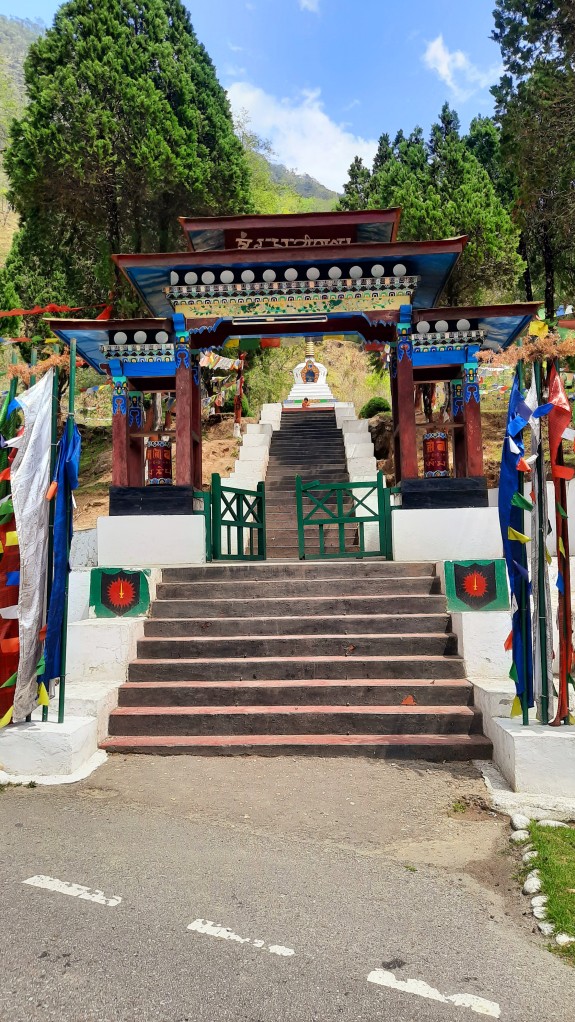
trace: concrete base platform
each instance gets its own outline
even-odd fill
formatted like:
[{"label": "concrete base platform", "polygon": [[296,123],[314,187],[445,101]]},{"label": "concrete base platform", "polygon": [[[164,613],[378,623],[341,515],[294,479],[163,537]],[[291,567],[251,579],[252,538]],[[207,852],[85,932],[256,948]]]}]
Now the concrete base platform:
[{"label": "concrete base platform", "polygon": [[[3,730],[0,736],[0,780],[22,783],[25,778],[37,780],[43,779],[43,783],[57,783],[62,779],[77,779],[80,771],[84,777],[95,767],[89,765],[98,752],[97,720],[92,717],[70,717],[62,724],[50,721],[42,723],[40,711],[36,710],[32,722],[10,726]],[[102,761],[101,757],[97,757],[96,766]]]},{"label": "concrete base platform", "polygon": [[575,728],[566,726],[554,727],[544,726],[534,722],[524,727],[519,718],[508,719],[497,718],[490,722],[489,735],[493,743],[493,759],[514,791],[565,798],[575,798]]}]

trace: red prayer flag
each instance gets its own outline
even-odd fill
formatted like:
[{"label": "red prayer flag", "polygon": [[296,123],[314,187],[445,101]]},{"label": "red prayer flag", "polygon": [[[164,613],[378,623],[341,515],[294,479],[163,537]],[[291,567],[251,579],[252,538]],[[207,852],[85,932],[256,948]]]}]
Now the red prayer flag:
[{"label": "red prayer flag", "polygon": [[548,424],[550,457],[552,476],[559,478],[572,478],[573,474],[571,469],[569,475],[564,475],[560,470],[563,466],[557,466],[557,456],[563,432],[569,425],[571,421],[571,407],[565,392],[561,378],[554,365],[552,365],[549,376],[549,401],[553,406],[548,415]]}]

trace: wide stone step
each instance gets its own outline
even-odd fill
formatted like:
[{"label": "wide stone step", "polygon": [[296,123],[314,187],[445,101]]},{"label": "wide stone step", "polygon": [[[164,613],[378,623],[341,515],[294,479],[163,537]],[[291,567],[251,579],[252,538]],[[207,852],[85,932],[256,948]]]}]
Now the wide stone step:
[{"label": "wide stone step", "polygon": [[[403,615],[363,615],[294,617],[290,616],[235,618],[233,625],[234,635],[320,635],[324,633],[344,635],[361,633],[366,634],[436,633],[448,632],[451,626],[449,614]],[[199,621],[192,621],[188,618],[150,618],[144,622],[144,633],[146,637],[161,637],[166,638],[198,636],[230,636],[230,623],[228,619],[220,617],[209,618],[205,617]]]},{"label": "wide stone step", "polygon": [[473,706],[473,688],[465,679],[430,683],[422,679],[407,679],[399,681],[394,679],[349,679],[343,682],[324,679],[309,679],[304,684],[296,680],[250,680],[238,682],[186,681],[159,684],[155,682],[125,683],[119,690],[119,706],[167,706],[256,705],[400,705],[406,701],[422,706],[444,705]]},{"label": "wide stone step", "polygon": [[293,634],[260,636],[256,634],[224,637],[216,636],[162,638],[156,637],[145,637],[139,640],[137,646],[138,656],[143,658],[178,659],[210,656],[214,658],[239,657],[264,657],[289,656],[293,653],[302,656],[316,656],[353,653],[357,655],[405,656],[452,655],[457,653],[457,637],[451,633],[415,633],[390,634],[322,634],[313,636]]},{"label": "wide stone step", "polygon": [[[165,568],[162,573],[163,583],[172,582],[217,581],[222,580],[229,581],[244,580],[253,581],[279,579],[323,579],[329,582],[332,577],[345,577],[386,578],[421,577],[430,578],[435,576],[435,565],[430,562],[396,562],[379,559],[351,563],[339,560],[329,561],[324,564],[309,564],[304,561],[294,564],[274,564],[267,562],[248,563],[244,562],[213,562],[202,566]],[[214,598],[219,595],[216,588],[213,594]]]},{"label": "wide stone step", "polygon": [[199,756],[230,755],[256,755],[260,756],[307,755],[316,757],[359,756],[397,760],[420,760],[426,762],[452,762],[491,758],[492,742],[478,734],[470,735],[326,735],[277,736],[263,735],[237,736],[170,736],[160,735],[138,736],[118,736],[104,740],[99,746],[109,753],[138,753],[148,755],[194,755]]},{"label": "wide stone step", "polygon": [[[445,598],[441,595],[424,595],[418,596],[391,595],[374,597],[354,596],[329,596],[277,598],[255,598],[249,601],[233,598],[183,600],[155,600],[151,607],[151,619],[184,618],[203,621],[206,617],[210,619],[218,618],[250,621],[253,615],[270,619],[274,617],[299,617],[303,614],[334,616],[342,617],[349,614],[369,614],[374,613],[395,614],[399,619],[406,614],[440,614],[445,611]],[[320,563],[311,562],[308,567],[320,567]],[[297,567],[301,561],[292,566]]]},{"label": "wide stone step", "polygon": [[259,734],[282,735],[319,734],[466,734],[479,732],[481,725],[481,716],[468,706],[444,706],[424,707],[408,705],[400,707],[392,706],[214,706],[204,707],[182,706],[159,706],[119,707],[111,712],[109,723],[109,735],[141,735],[158,733],[166,735],[242,735]]},{"label": "wide stone step", "polygon": [[333,679],[363,678],[368,679],[420,678],[430,681],[465,678],[463,660],[457,656],[373,656],[337,655],[319,656],[233,657],[224,658],[200,657],[185,659],[139,658],[131,662],[128,668],[128,680],[133,682],[148,681],[156,683],[199,680],[232,681],[269,679],[304,680],[316,678]]},{"label": "wide stone step", "polygon": [[[234,581],[222,581],[218,583],[218,596],[223,599],[227,596],[245,600],[268,597],[323,596],[328,589],[333,596],[339,595],[346,596],[356,595],[377,596],[396,592],[405,595],[425,595],[439,592],[440,580],[436,577],[403,577],[400,582],[396,578],[384,576],[378,578],[368,577],[339,576],[331,574],[326,578],[283,579],[265,580],[243,580],[240,592]],[[199,581],[182,583],[160,583],[157,588],[157,599],[192,599],[202,598],[209,599],[214,597],[213,587],[210,582]]]}]

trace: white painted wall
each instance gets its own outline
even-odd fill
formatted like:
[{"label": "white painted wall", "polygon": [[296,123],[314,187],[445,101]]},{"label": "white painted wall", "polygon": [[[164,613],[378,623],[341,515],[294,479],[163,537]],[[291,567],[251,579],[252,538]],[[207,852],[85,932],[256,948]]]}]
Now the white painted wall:
[{"label": "white painted wall", "polygon": [[391,513],[394,561],[437,561],[482,558],[499,558],[503,555],[497,508],[482,508],[448,509],[398,509]]},{"label": "white painted wall", "polygon": [[142,515],[138,516],[116,516],[99,518],[97,523],[98,541],[98,565],[105,567],[154,567],[201,564],[206,561],[205,540],[205,522],[202,515]]}]

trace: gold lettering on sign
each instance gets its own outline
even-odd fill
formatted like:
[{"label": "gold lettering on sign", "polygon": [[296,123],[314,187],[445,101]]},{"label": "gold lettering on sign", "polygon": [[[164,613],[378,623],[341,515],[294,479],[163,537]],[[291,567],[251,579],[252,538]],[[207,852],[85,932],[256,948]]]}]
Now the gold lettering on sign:
[{"label": "gold lettering on sign", "polygon": [[237,248],[243,250],[251,249],[259,250],[265,247],[282,248],[302,247],[306,248],[315,247],[340,246],[346,246],[352,243],[351,237],[343,238],[313,238],[308,234],[298,238],[263,238],[251,239],[246,236],[246,232],[242,231],[239,237],[235,239]]}]

